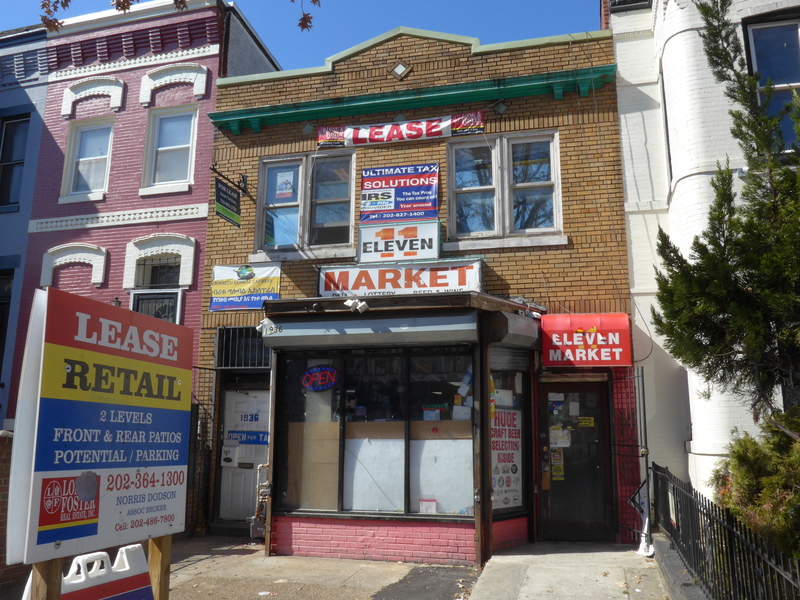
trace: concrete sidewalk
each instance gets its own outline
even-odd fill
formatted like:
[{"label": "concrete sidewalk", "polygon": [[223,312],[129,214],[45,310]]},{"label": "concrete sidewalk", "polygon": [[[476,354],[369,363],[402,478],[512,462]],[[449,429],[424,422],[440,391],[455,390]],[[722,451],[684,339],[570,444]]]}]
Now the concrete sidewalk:
[{"label": "concrete sidewalk", "polygon": [[658,568],[654,560],[637,555],[633,546],[581,543],[538,542],[496,554],[489,560],[471,594],[470,600],[599,600],[609,598],[626,598],[644,600],[669,600]]},{"label": "concrete sidewalk", "polygon": [[[407,563],[284,556],[265,557],[263,545],[247,538],[210,535],[198,537],[176,537],[173,542],[170,588],[170,600],[293,600],[467,600],[602,600],[607,598],[649,600],[669,600],[655,561],[635,554],[633,546],[539,542],[494,555],[482,571],[473,567],[452,567]],[[11,600],[22,598],[22,589],[0,597]]]},{"label": "concrete sidewalk", "polygon": [[447,600],[462,598],[473,600],[601,600],[607,598],[650,600],[669,600],[655,561],[636,554],[634,546],[543,542],[527,545],[494,555],[482,571],[468,567],[446,567],[406,563],[298,557],[265,557],[263,545],[245,539],[205,536],[175,539],[173,549],[170,600],[233,600],[278,597],[282,600]]}]

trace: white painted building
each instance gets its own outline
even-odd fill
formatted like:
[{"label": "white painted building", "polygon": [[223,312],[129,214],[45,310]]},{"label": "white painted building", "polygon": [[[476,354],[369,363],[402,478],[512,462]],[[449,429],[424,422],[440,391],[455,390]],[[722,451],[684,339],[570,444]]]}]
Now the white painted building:
[{"label": "white painted building", "polygon": [[[702,378],[684,369],[668,355],[653,328],[649,310],[655,302],[654,266],[661,263],[656,252],[656,234],[661,226],[685,254],[706,225],[708,209],[714,197],[710,182],[718,163],[729,159],[733,171],[745,165],[742,153],[731,133],[730,104],[708,68],[699,33],[704,25],[692,0],[608,0],[618,69],[617,76],[632,295],[634,306],[634,351],[637,364],[644,367],[650,459],[692,483],[700,492],[711,495],[707,482],[716,462],[726,451],[733,427],[753,432],[757,429],[749,412],[737,398],[710,388]],[[800,0],[734,0],[730,17],[739,27],[751,68],[772,78],[784,95],[792,95],[788,85],[800,82]]]}]

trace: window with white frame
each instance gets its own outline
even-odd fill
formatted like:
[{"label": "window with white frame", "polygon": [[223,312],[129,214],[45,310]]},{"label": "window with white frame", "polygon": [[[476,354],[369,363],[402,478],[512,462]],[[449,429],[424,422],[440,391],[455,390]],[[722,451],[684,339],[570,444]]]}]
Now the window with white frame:
[{"label": "window with white frame", "polygon": [[449,234],[451,238],[474,238],[543,233],[552,233],[558,229],[560,213],[559,196],[557,135],[507,136],[483,138],[478,142],[449,144],[448,169],[450,173],[450,205]]},{"label": "window with white frame", "polygon": [[266,248],[321,246],[350,243],[352,238],[353,153],[329,155],[308,155],[281,160],[263,162],[263,210],[264,236],[263,243]]},{"label": "window with white frame", "polygon": [[[753,24],[749,28],[750,55],[753,71],[759,73],[759,85],[763,88],[769,79],[775,85],[770,107],[770,112],[775,114],[792,101],[793,90],[800,88],[800,20]],[[792,121],[788,115],[781,120],[781,129],[784,141],[787,146],[796,140]]]},{"label": "window with white frame", "polygon": [[187,190],[193,176],[193,163],[195,148],[197,110],[187,110],[184,106],[181,110],[152,111],[148,131],[147,155],[144,172],[143,192],[162,193]]},{"label": "window with white frame", "polygon": [[0,119],[0,206],[18,205],[23,181],[23,169],[30,119],[28,115]]},{"label": "window with white frame", "polygon": [[180,279],[181,257],[173,255],[145,256],[136,261],[135,288],[132,294],[132,304],[131,309],[136,312],[175,323],[179,323],[181,293],[179,279]]},{"label": "window with white frame", "polygon": [[110,121],[85,124],[76,124],[71,131],[67,155],[64,182],[61,201],[65,202],[83,200],[100,200],[107,189],[113,125]]}]

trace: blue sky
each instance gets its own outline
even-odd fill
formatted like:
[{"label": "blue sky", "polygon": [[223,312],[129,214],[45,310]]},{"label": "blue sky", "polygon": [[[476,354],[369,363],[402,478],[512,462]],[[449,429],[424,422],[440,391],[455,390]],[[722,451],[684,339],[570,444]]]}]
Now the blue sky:
[{"label": "blue sky", "polygon": [[[310,0],[305,0],[305,9],[314,15],[313,29],[302,33],[296,25],[301,12],[300,0],[293,4],[288,0],[235,0],[237,4],[284,69],[306,68],[322,65],[326,58],[401,26],[479,38],[481,43],[488,44],[599,30],[599,0],[500,0],[495,2],[484,0],[322,0],[322,7],[311,6]],[[3,30],[39,23],[39,0],[13,0],[15,11],[4,10],[0,25]],[[63,16],[76,16],[109,9],[108,0],[72,0],[72,6]]]}]

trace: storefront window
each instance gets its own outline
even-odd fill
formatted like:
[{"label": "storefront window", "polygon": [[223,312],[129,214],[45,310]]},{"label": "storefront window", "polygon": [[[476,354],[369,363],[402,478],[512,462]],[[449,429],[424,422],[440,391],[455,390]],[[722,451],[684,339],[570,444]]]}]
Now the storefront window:
[{"label": "storefront window", "polygon": [[344,473],[343,510],[387,511],[404,512],[404,481],[401,475],[405,469],[405,439],[404,364],[399,357],[372,358],[368,357],[353,357],[346,360]]},{"label": "storefront window", "polygon": [[411,414],[409,455],[410,513],[473,514],[472,445],[472,370],[470,357],[465,356],[412,357],[410,379]]},{"label": "storefront window", "polygon": [[295,353],[284,356],[282,373],[283,389],[278,392],[276,467],[277,509],[340,510],[346,511],[464,515],[473,514],[472,433],[472,362],[467,350],[444,349],[432,355],[430,349],[338,350],[336,360],[315,355]]},{"label": "storefront window", "polygon": [[285,364],[285,385],[282,395],[280,408],[285,420],[282,424],[286,445],[285,483],[279,499],[279,506],[283,508],[300,509],[336,510],[338,506],[339,458],[339,417],[338,410],[341,393],[341,361],[322,358],[289,358]]}]

